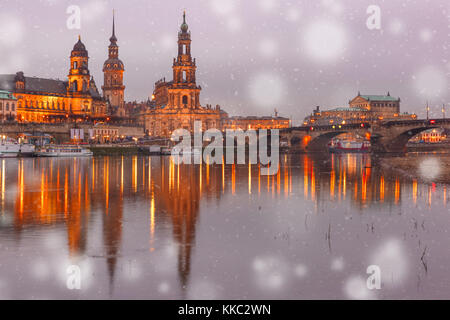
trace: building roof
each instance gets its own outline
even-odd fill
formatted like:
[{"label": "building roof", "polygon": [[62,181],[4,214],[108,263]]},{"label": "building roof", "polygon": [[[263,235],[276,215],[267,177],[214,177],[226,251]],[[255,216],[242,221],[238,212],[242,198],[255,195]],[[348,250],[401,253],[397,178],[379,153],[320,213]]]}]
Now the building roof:
[{"label": "building roof", "polygon": [[82,42],[81,40],[81,36],[79,36],[78,39],[77,43],[75,44],[71,53],[71,55],[72,57],[77,56],[87,57],[88,55],[88,51],[87,51],[85,46]]},{"label": "building roof", "polygon": [[9,100],[17,100],[12,94],[11,92],[3,90],[0,90],[0,99]]},{"label": "building roof", "polygon": [[333,111],[340,112],[338,111],[344,112],[361,111],[367,111],[366,109],[358,107],[336,107],[336,108],[320,111],[323,112],[328,112]]},{"label": "building roof", "polygon": [[183,22],[180,28],[182,33],[186,33],[188,30],[188,26],[186,22],[186,14],[184,10],[183,17]]},{"label": "building roof", "polygon": [[[67,90],[68,82],[60,80],[54,79],[50,79],[31,77],[25,77],[25,92],[30,93],[44,94],[65,95],[67,94]],[[14,91],[15,87],[15,79],[16,75],[0,75],[0,90]],[[101,93],[100,94],[93,78],[91,78],[91,85],[89,89],[89,92],[92,98],[97,99],[102,99]]]},{"label": "building roof", "polygon": [[227,118],[230,120],[289,120],[289,118],[282,117],[278,116],[277,117],[269,116],[234,116]]},{"label": "building roof", "polygon": [[399,101],[399,98],[393,97],[392,97],[389,95],[359,95],[363,98],[369,101],[376,101],[391,102],[395,102]]},{"label": "building roof", "polygon": [[[50,93],[54,94],[63,95],[67,93],[67,82],[60,80],[39,78],[33,77],[25,77],[25,90],[29,92],[46,93]],[[5,90],[14,91],[15,87],[15,74],[10,74],[8,75],[0,75],[0,90]]]}]

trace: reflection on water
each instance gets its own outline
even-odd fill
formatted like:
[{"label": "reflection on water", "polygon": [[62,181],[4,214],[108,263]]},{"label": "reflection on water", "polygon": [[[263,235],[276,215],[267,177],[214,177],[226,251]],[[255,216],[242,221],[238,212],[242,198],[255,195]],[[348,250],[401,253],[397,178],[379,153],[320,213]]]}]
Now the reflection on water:
[{"label": "reflection on water", "polygon": [[[320,159],[311,158],[305,155],[283,156],[277,176],[262,176],[259,165],[211,165],[207,161],[200,165],[177,165],[168,157],[109,157],[86,159],[0,159],[1,216],[0,221],[0,298],[294,298],[355,298],[450,297],[450,293],[442,284],[449,280],[444,268],[450,259],[446,245],[448,237],[445,231],[449,228],[446,186],[422,183],[379,168],[369,155],[343,155]],[[375,292],[365,290],[366,267],[374,263],[380,266],[384,276],[382,289]],[[82,272],[82,290],[66,289],[66,267],[72,264],[80,265]]]}]

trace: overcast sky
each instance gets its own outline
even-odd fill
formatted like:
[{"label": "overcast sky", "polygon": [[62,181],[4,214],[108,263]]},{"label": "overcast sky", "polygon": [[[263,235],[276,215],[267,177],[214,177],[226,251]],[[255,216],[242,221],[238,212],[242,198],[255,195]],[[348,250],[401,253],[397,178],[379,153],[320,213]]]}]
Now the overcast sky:
[{"label": "overcast sky", "polygon": [[[450,116],[450,0],[296,0],[172,0],[168,1],[152,0],[105,1],[101,0],[68,1],[64,0],[0,0],[0,73],[13,73],[23,70],[27,76],[67,79],[70,52],[80,33],[90,55],[89,67],[100,89],[103,81],[102,66],[107,57],[107,48],[111,34],[112,10],[116,9],[116,33],[120,48],[119,55],[125,65],[126,100],[146,100],[152,91],[154,82],[163,77],[171,80],[172,59],[176,56],[177,33],[182,20],[183,9],[187,10],[187,22],[192,33],[192,55],[197,58],[198,71],[197,80],[202,87],[201,104],[219,104],[232,115],[270,115],[276,107],[281,114],[297,120],[302,119],[317,105],[326,108],[346,105],[360,90],[362,94],[384,94],[389,90],[391,95],[402,97],[402,110],[425,115],[425,106],[427,99],[435,116],[441,116],[441,105],[447,104]],[[67,24],[70,15],[65,12],[72,4],[81,8],[81,29],[68,29]],[[369,29],[367,22],[371,14],[366,11],[370,5],[380,6],[381,29]]]}]

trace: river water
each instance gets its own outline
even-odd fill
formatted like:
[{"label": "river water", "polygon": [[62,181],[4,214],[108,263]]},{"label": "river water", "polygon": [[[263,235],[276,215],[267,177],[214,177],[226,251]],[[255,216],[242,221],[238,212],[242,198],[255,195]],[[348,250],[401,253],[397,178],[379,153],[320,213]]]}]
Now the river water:
[{"label": "river water", "polygon": [[[283,155],[277,176],[261,176],[258,165],[176,165],[167,157],[130,156],[58,159],[0,159],[0,298],[47,299],[63,298],[238,299],[365,299],[450,298],[450,248],[450,217],[446,185],[421,182],[381,168],[370,155],[346,155],[315,158],[304,155]],[[425,159],[444,155],[425,155]]]}]

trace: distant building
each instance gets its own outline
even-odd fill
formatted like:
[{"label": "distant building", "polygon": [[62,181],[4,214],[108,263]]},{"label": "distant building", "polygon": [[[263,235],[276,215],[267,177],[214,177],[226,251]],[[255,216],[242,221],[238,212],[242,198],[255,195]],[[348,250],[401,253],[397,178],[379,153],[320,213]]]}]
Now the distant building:
[{"label": "distant building", "polygon": [[387,95],[361,95],[360,93],[353,99],[349,101],[349,107],[341,107],[325,110],[321,110],[318,106],[309,117],[308,115],[304,121],[304,125],[320,125],[339,124],[365,122],[370,122],[388,120],[412,120],[417,118],[416,114],[400,113],[400,98],[391,97],[390,93],[388,91]]},{"label": "distant building", "polygon": [[358,96],[351,100],[349,103],[350,108],[356,108],[369,111],[376,113],[382,113],[392,115],[399,114],[400,110],[400,106],[401,98],[392,97],[388,91],[387,95],[362,95],[358,92]]},{"label": "distant building", "polygon": [[237,116],[231,117],[227,117],[222,120],[222,131],[227,129],[234,130],[239,129],[246,130],[250,129],[254,130],[265,129],[276,129],[289,128],[291,124],[290,119],[282,117],[276,116],[261,117],[251,116],[245,117]]},{"label": "distant building", "polygon": [[91,139],[95,141],[100,143],[113,142],[119,139],[119,130],[117,127],[105,125],[103,124],[97,124],[97,125],[93,127],[93,129]]},{"label": "distant building", "polygon": [[450,132],[448,130],[440,128],[435,128],[437,129],[431,129],[420,133],[413,138],[412,137],[411,142],[436,143],[440,143],[446,141],[448,136]]},{"label": "distant building", "polygon": [[2,121],[9,120],[15,120],[17,115],[17,100],[12,93],[8,91],[0,90],[0,118]]}]

